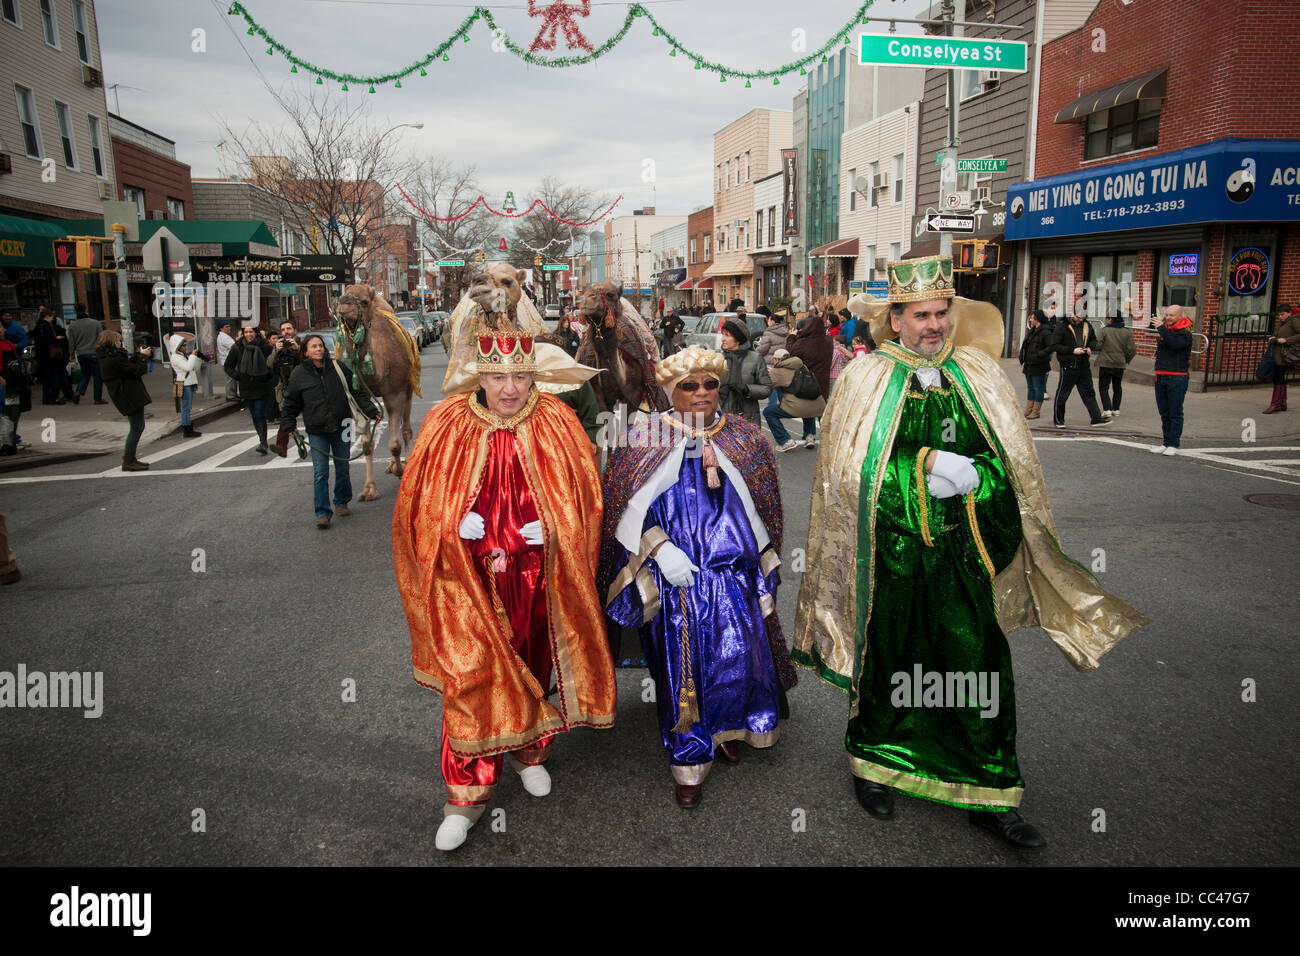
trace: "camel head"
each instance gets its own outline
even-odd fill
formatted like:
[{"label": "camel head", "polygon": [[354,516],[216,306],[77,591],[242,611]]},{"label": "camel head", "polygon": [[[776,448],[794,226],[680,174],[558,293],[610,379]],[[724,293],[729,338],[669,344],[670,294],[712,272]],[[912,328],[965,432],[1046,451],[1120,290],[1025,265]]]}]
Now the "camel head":
[{"label": "camel head", "polygon": [[486,314],[501,313],[507,314],[512,323],[516,321],[518,305],[521,299],[525,273],[505,263],[496,262],[487,266],[471,280],[467,294]]},{"label": "camel head", "polygon": [[351,332],[364,322],[368,325],[375,309],[384,307],[382,299],[371,286],[363,284],[353,284],[347,286],[337,302],[336,312],[345,329]]},{"label": "camel head", "polygon": [[620,312],[624,286],[620,283],[610,280],[592,285],[584,289],[579,300],[579,307],[584,323],[597,330],[602,327],[612,329],[616,327],[616,318]]}]

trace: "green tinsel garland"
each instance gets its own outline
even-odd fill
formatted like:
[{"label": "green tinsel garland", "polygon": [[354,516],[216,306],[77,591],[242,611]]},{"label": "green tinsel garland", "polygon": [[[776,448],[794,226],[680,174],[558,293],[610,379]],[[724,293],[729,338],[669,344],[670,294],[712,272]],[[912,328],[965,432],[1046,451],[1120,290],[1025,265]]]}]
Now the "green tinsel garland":
[{"label": "green tinsel garland", "polygon": [[532,65],[556,68],[576,66],[591,62],[606,54],[624,38],[636,18],[645,17],[651,22],[655,36],[662,35],[672,48],[669,55],[675,56],[679,50],[693,61],[696,69],[709,70],[718,74],[723,82],[728,77],[751,79],[778,77],[798,71],[803,75],[808,64],[818,61],[825,62],[826,55],[837,44],[850,42],[850,33],[859,23],[866,24],[865,15],[874,0],[866,0],[844,26],[819,49],[798,60],[777,68],[753,71],[739,70],[706,60],[691,51],[664,28],[645,7],[638,3],[630,5],[623,25],[601,45],[582,55],[549,57],[536,55],[514,41],[497,26],[489,8],[476,6],[450,36],[425,56],[402,69],[388,74],[366,76],[336,72],[299,58],[255,21],[241,2],[232,3],[229,13],[243,17],[248,25],[248,34],[258,36],[268,45],[267,54],[279,53],[296,68],[300,67],[316,75],[319,84],[322,77],[344,84],[359,83],[370,85],[392,83],[399,88],[401,78],[415,74],[427,76],[426,67],[437,60],[450,61],[447,52],[458,39],[469,42],[468,31],[480,18],[508,50],[522,60]]}]

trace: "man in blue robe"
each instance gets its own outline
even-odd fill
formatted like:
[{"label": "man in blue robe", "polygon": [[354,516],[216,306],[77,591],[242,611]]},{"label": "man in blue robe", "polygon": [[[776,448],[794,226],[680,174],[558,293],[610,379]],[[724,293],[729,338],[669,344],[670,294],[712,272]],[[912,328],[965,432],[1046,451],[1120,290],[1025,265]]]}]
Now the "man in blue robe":
[{"label": "man in blue robe", "polygon": [[628,430],[612,453],[603,484],[606,508],[599,582],[611,618],[625,626],[638,627],[654,684],[660,725],[681,807],[696,807],[716,753],[732,764],[740,762],[740,741],[762,749],[776,744],[779,719],[789,715],[784,692],[796,682],[776,611],[782,511],[774,454],[762,431],[738,416],[720,414],[718,389],[727,369],[721,355],[693,346],[657,364],[656,379],[668,392],[674,408]]}]

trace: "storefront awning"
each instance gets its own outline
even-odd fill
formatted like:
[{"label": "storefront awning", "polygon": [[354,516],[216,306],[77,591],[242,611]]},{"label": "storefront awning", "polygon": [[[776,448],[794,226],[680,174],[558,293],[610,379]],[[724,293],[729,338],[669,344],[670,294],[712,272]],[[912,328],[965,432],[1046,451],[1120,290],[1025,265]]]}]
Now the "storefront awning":
[{"label": "storefront awning", "polygon": [[757,254],[753,256],[754,265],[760,267],[768,267],[788,264],[789,256],[786,251]]},{"label": "storefront awning", "polygon": [[[216,257],[246,255],[279,257],[280,253],[275,237],[264,222],[256,220],[139,220],[139,244],[146,243],[160,227],[165,227],[187,246],[191,257]],[[104,235],[104,223],[102,219],[82,219],[78,220],[63,220],[62,224],[69,235]],[[136,255],[137,243],[127,243],[127,256]]]},{"label": "storefront awning", "polygon": [[675,291],[691,291],[693,287],[693,284],[692,280],[688,279],[675,286]]},{"label": "storefront awning", "polygon": [[1054,123],[1082,122],[1093,113],[1145,99],[1163,99],[1166,95],[1167,67],[1139,77],[1084,95],[1057,113]]},{"label": "storefront awning", "polygon": [[696,281],[694,288],[697,290],[711,290],[713,287],[713,279],[710,277]]},{"label": "storefront awning", "polygon": [[53,240],[63,238],[69,234],[61,222],[54,222],[4,215],[0,215],[0,266],[8,266],[34,268],[54,268],[53,249]]},{"label": "storefront awning", "polygon": [[809,253],[809,258],[857,258],[859,254],[859,239],[855,238],[841,239],[830,242],[814,248]]}]

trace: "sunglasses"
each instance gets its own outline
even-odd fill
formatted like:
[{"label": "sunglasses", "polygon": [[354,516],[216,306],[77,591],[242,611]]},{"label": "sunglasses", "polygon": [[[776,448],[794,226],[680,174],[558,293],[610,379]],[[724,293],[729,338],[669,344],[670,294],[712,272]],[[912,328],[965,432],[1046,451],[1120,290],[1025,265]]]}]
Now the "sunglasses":
[{"label": "sunglasses", "polygon": [[684,381],[678,384],[678,388],[686,392],[691,393],[697,391],[701,386],[707,391],[714,391],[718,389],[720,385],[719,380],[710,378],[702,383],[695,381]]}]

